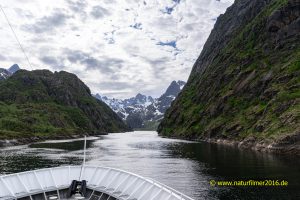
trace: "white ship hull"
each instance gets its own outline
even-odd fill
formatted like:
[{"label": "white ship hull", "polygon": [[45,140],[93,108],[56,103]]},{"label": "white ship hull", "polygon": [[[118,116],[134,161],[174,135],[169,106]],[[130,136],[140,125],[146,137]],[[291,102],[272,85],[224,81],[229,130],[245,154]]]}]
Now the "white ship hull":
[{"label": "white ship hull", "polygon": [[73,199],[79,198],[77,197],[68,197],[68,190],[73,180],[86,181],[86,194],[81,198],[91,200],[172,200],[192,200],[191,198],[168,187],[162,184],[147,178],[144,178],[135,174],[113,168],[89,166],[65,166],[53,168],[43,169],[2,176],[0,178],[0,200],[8,200],[17,199],[24,200]]}]

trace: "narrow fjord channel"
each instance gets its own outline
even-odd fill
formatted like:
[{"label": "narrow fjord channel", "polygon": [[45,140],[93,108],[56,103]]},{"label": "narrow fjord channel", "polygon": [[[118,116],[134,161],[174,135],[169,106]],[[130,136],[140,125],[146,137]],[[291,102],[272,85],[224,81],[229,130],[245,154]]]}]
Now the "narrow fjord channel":
[{"label": "narrow fjord channel", "polygon": [[[106,166],[123,169],[143,176],[151,178],[163,183],[196,199],[300,199],[300,160],[287,156],[281,156],[237,149],[237,148],[204,143],[197,143],[179,140],[169,139],[159,137],[156,132],[146,132],[138,131],[129,133],[111,134],[105,136],[95,137],[89,137],[87,143],[87,164]],[[73,140],[47,141],[42,143],[2,148],[0,152],[0,174],[6,174],[41,168],[65,165],[79,165],[82,161],[82,153],[83,139],[75,139]],[[277,186],[263,187],[246,186],[224,187],[210,185],[211,180],[223,180],[227,181],[234,180],[284,180],[288,182],[288,186],[284,187]]]}]

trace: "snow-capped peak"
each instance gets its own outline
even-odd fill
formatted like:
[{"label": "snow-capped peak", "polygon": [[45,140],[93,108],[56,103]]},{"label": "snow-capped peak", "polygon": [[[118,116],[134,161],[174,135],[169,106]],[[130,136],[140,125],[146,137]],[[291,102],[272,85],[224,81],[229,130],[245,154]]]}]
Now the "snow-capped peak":
[{"label": "snow-capped peak", "polygon": [[134,97],[126,99],[120,99],[110,98],[99,94],[93,95],[98,99],[102,101],[112,108],[127,124],[133,128],[147,128],[145,124],[153,123],[157,123],[162,119],[165,112],[170,106],[172,101],[175,99],[185,84],[185,82],[181,81],[173,81],[167,89],[165,93],[158,98],[154,98],[150,96],[142,95],[144,94],[139,93]]},{"label": "snow-capped peak", "polygon": [[0,80],[4,80],[11,76],[13,74],[17,71],[20,70],[19,66],[16,64],[12,65],[9,69],[0,68]]}]

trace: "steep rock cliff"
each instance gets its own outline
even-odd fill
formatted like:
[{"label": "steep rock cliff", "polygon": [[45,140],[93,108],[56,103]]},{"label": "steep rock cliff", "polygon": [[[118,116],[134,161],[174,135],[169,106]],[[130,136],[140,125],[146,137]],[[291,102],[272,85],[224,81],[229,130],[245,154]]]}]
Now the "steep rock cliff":
[{"label": "steep rock cliff", "polygon": [[187,84],[184,89],[166,113],[164,119],[158,129],[159,134],[166,136],[193,139],[216,140],[221,139],[235,141],[240,141],[243,146],[268,146],[274,149],[283,147],[291,151],[299,151],[300,131],[300,107],[299,103],[300,91],[300,0],[236,0],[234,4],[227,9],[226,13],[219,17],[200,55],[193,68]]}]

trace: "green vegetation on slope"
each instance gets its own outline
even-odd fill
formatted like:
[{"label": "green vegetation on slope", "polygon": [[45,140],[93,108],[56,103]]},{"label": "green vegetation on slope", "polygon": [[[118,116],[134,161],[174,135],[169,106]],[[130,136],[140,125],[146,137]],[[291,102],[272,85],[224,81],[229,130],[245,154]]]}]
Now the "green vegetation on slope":
[{"label": "green vegetation on slope", "polygon": [[109,132],[120,132],[128,130],[127,126],[121,120],[108,106],[92,97],[89,88],[82,83],[75,75],[65,72],[51,73],[50,71],[40,70],[30,72],[22,70],[17,72],[7,80],[0,82],[0,139],[12,139],[33,137],[35,136],[52,138],[78,134],[101,134]]},{"label": "green vegetation on slope", "polygon": [[[291,24],[299,18],[299,12],[293,9],[293,3],[289,4],[286,0],[273,0],[268,4],[254,17],[247,23],[237,29],[223,48],[218,49],[218,55],[210,61],[208,67],[201,73],[196,71],[202,67],[196,63],[186,87],[176,100],[172,107],[168,110],[163,121],[158,128],[159,134],[193,139],[202,138],[219,138],[241,140],[248,138],[254,138],[258,140],[273,141],[289,135],[299,134],[300,130],[299,122],[300,114],[300,86],[300,49],[299,30],[293,33],[293,28],[289,28]],[[230,15],[230,10],[224,14],[223,19]],[[275,13],[283,15],[278,19],[274,17]],[[275,20],[275,28],[271,23]],[[221,28],[217,25],[215,29]],[[203,55],[199,58],[203,60]]]}]

